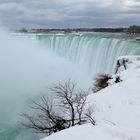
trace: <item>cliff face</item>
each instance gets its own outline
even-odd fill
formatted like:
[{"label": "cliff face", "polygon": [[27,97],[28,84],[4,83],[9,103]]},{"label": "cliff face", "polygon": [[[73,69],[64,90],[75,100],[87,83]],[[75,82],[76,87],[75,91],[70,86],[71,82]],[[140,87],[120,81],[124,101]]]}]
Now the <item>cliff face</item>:
[{"label": "cliff face", "polygon": [[[93,115],[96,121],[96,125],[94,126],[90,124],[88,124],[80,126],[73,127],[69,129],[56,133],[42,140],[45,140],[84,140],[86,139],[91,140],[140,140],[140,120],[139,122],[140,114],[140,84],[139,86],[140,80],[140,56],[122,56],[124,57],[119,57],[117,60],[118,68],[117,72],[113,76],[114,78],[110,82],[110,86],[94,94],[89,95],[88,100],[88,102],[92,107],[94,111]],[[118,74],[119,75],[122,81],[118,83],[114,83],[115,78]]]}]

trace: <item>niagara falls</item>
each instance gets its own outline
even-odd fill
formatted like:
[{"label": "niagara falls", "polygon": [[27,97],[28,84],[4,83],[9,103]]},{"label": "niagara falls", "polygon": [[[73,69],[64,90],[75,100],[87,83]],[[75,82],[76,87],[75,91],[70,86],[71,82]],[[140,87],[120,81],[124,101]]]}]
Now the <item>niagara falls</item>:
[{"label": "niagara falls", "polygon": [[140,41],[140,0],[78,0],[77,1],[71,0],[67,1],[63,0],[42,1],[26,0],[1,0],[0,3],[0,140],[93,140],[140,140],[140,110]]},{"label": "niagara falls", "polygon": [[0,107],[2,113],[1,118],[1,123],[3,127],[1,134],[2,139],[5,138],[11,139],[13,135],[13,137],[20,135],[20,129],[18,126],[18,119],[20,119],[19,113],[26,108],[27,108],[26,103],[29,102],[29,99],[34,98],[41,94],[45,93],[47,89],[51,84],[71,78],[78,81],[79,86],[85,88],[89,88],[95,76],[100,73],[113,73],[116,65],[116,60],[119,56],[126,55],[139,55],[140,51],[140,45],[138,42],[127,39],[111,38],[112,37],[107,38],[98,36],[93,34],[85,34],[81,35],[67,34],[62,35],[52,34],[45,34],[41,35],[35,34],[26,34],[18,33],[13,35],[9,33],[10,34],[5,34],[1,32],[1,49],[0,53],[1,61],[1,82],[0,86],[1,92],[1,109]]}]

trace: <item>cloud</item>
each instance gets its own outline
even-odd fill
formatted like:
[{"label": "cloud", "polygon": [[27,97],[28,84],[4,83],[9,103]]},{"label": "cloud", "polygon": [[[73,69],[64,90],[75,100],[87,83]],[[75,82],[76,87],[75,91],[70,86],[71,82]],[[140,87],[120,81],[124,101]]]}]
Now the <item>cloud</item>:
[{"label": "cloud", "polygon": [[39,1],[31,0],[1,0],[0,3],[0,18],[2,23],[7,26],[11,28],[34,27],[48,27],[52,28],[75,27],[84,27],[115,26],[126,26],[132,24],[140,24],[140,1],[138,0],[50,0],[52,1],[44,0]]},{"label": "cloud", "polygon": [[123,2],[125,6],[132,7],[139,7],[140,9],[140,1],[136,0],[127,0]]}]

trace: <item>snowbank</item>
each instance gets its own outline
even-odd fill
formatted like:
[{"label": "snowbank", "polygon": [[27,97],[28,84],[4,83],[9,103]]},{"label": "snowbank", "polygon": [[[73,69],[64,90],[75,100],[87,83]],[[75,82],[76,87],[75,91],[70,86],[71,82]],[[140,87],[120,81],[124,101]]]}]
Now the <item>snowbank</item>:
[{"label": "snowbank", "polygon": [[[84,139],[93,140],[140,140],[140,120],[139,122],[140,114],[140,84],[139,86],[140,80],[140,56],[124,56],[126,57],[121,57],[116,61],[120,61],[120,65],[117,72],[114,76],[118,75],[122,78],[122,82],[115,84],[112,83],[110,86],[100,91],[95,94],[91,94],[88,99],[89,104],[91,104],[94,110],[94,114],[96,122],[96,125],[94,126],[91,124],[87,124],[79,126],[76,126],[71,128],[54,134],[41,140],[86,140]],[[124,66],[123,60],[125,60],[126,69]]]}]

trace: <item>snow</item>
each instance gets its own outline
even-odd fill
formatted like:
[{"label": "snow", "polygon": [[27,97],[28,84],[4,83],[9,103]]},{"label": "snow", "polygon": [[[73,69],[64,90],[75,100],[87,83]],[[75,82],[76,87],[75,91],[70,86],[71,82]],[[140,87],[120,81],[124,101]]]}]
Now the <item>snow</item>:
[{"label": "snow", "polygon": [[[140,56],[122,56],[116,60],[121,62],[121,61],[126,60],[126,71],[125,69],[122,62],[121,64],[119,68],[117,73],[112,76],[115,78],[110,81],[110,86],[94,94],[89,95],[88,99],[88,103],[93,107],[94,113],[94,117],[96,121],[96,125],[95,126],[91,124],[87,124],[79,126],[75,126],[65,130],[61,131],[43,139],[41,140],[86,140],[84,139],[91,140],[140,140],[140,120],[139,122],[140,114],[140,84],[139,86],[140,80]],[[123,82],[116,83],[112,82],[115,80],[116,75],[121,77],[122,81]]]}]

